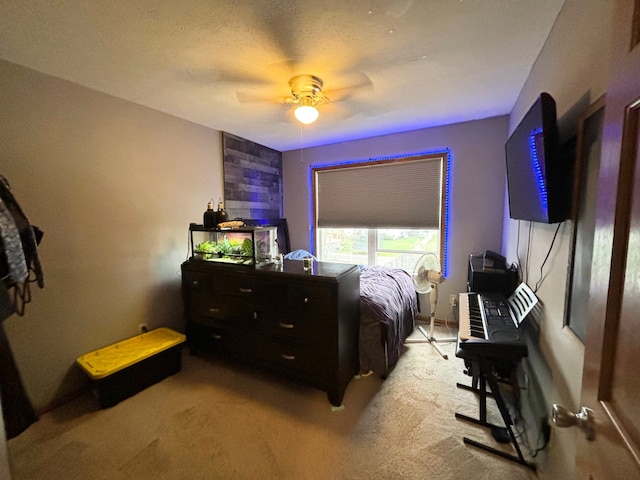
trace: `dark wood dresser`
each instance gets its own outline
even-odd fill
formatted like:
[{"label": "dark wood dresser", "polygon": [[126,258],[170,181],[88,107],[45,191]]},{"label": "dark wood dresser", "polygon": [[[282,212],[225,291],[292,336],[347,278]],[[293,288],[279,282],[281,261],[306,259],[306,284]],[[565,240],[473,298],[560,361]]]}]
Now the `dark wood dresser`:
[{"label": "dark wood dresser", "polygon": [[182,264],[183,294],[186,322],[187,343],[192,353],[204,352],[221,354],[307,384],[327,392],[330,403],[335,406],[341,406],[347,385],[358,370],[359,292],[359,268],[355,265],[315,262],[310,271],[303,271],[303,261],[285,260],[282,265],[270,264],[256,268],[223,264],[192,259]]}]

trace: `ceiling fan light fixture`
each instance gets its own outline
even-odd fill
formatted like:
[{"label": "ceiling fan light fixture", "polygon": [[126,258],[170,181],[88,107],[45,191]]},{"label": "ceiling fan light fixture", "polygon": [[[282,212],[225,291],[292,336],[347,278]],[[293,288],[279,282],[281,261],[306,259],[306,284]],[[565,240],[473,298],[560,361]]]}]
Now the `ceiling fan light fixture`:
[{"label": "ceiling fan light fixture", "polygon": [[310,105],[301,105],[295,109],[294,114],[297,120],[304,124],[310,124],[316,121],[319,116],[319,111],[314,106]]}]

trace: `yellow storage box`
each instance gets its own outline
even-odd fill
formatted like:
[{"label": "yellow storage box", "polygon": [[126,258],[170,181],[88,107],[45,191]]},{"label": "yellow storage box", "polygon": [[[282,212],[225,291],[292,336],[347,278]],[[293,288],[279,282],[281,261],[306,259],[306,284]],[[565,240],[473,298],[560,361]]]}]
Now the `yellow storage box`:
[{"label": "yellow storage box", "polygon": [[95,392],[102,407],[110,407],[169,376],[181,370],[181,350],[186,339],[185,335],[166,328],[159,328],[139,335],[83,355],[77,359],[77,363],[92,381]]}]

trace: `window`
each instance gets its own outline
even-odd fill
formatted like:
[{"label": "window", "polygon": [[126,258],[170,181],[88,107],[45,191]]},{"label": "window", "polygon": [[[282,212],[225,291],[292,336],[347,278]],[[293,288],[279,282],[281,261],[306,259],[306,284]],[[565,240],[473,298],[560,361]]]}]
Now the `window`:
[{"label": "window", "polygon": [[376,265],[387,265],[402,268],[410,272],[420,256],[428,252],[439,254],[439,248],[440,234],[439,230],[414,229],[367,229],[333,228],[319,228],[317,234],[318,256],[322,261]]},{"label": "window", "polygon": [[397,266],[411,271],[419,256],[427,252],[436,253],[440,258],[445,259],[445,249],[448,152],[433,154],[422,154],[337,165],[312,166],[313,193],[314,197],[313,209],[315,232],[313,239],[316,255],[323,261]]}]

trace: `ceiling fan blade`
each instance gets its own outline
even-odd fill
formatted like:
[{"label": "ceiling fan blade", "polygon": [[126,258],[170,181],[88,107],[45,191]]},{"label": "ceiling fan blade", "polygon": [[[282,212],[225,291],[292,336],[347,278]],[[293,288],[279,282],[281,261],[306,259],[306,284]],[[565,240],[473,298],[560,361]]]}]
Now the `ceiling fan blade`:
[{"label": "ceiling fan blade", "polygon": [[239,90],[235,93],[237,98],[240,103],[265,103],[280,104],[287,103],[288,97],[281,95],[267,94],[263,94],[255,92],[251,92]]},{"label": "ceiling fan blade", "polygon": [[322,92],[328,97],[331,102],[342,101],[357,95],[373,91],[373,82],[365,73],[359,72],[357,73],[348,75],[348,81],[343,83],[345,85],[335,88],[328,88]]},{"label": "ceiling fan blade", "polygon": [[344,103],[339,103],[331,102],[327,104],[322,106],[320,110],[320,116],[326,115],[334,119],[346,120],[354,116],[355,114],[353,109],[346,107]]},{"label": "ceiling fan blade", "polygon": [[195,84],[212,85],[225,83],[237,85],[239,83],[254,86],[266,86],[272,84],[263,77],[256,74],[237,71],[216,69],[215,68],[207,69],[191,69],[183,70],[182,77]]},{"label": "ceiling fan blade", "polygon": [[269,15],[260,20],[264,28],[264,32],[275,47],[280,53],[285,62],[289,62],[289,67],[292,71],[291,63],[302,57],[296,47],[299,33],[294,30],[295,25],[291,21],[292,16],[295,12],[286,11],[282,8],[274,8],[269,11]]}]

